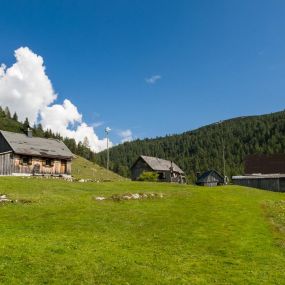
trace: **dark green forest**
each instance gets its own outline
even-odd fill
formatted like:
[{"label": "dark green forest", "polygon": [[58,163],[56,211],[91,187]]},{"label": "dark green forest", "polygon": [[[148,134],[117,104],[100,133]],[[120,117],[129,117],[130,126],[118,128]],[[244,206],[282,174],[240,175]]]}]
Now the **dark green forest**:
[{"label": "dark green forest", "polygon": [[[223,145],[225,150],[226,174],[228,177],[239,174],[243,174],[243,162],[246,155],[251,154],[263,153],[267,154],[278,153],[284,153],[285,147],[285,111],[264,115],[234,118],[218,123],[205,126],[198,129],[180,134],[150,139],[137,140],[119,145],[110,149],[110,168],[121,175],[126,176],[130,175],[130,168],[139,155],[147,155],[172,160],[180,166],[186,173],[190,181],[193,181],[197,172],[201,172],[210,169],[215,169],[223,174]],[[96,162],[102,166],[106,165],[106,150],[95,155]]]}]

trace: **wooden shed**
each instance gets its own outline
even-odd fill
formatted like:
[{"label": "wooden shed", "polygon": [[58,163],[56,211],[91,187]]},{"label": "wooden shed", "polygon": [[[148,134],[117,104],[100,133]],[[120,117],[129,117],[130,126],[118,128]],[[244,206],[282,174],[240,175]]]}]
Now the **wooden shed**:
[{"label": "wooden shed", "polygon": [[71,163],[73,156],[71,152],[61,140],[33,137],[30,129],[27,134],[16,133],[4,131],[0,131],[0,175],[41,175],[45,174],[54,175],[64,175],[62,174],[71,175]]},{"label": "wooden shed", "polygon": [[254,155],[250,155],[246,156],[245,161],[245,175],[232,176],[232,180],[234,184],[244,186],[256,188],[273,191],[281,192],[285,192],[285,154],[258,154]]},{"label": "wooden shed", "polygon": [[196,184],[202,186],[212,186],[223,185],[224,183],[224,177],[221,175],[215,170],[209,170],[200,175],[199,173],[197,176],[197,180]]},{"label": "wooden shed", "polygon": [[253,175],[238,176],[234,176],[233,175],[232,180],[235,185],[245,186],[255,188],[272,191],[279,192],[285,192],[285,174],[251,174]]},{"label": "wooden shed", "polygon": [[132,180],[138,180],[138,179],[143,172],[156,172],[158,175],[158,181],[163,182],[167,182],[186,183],[186,178],[184,173],[183,170],[178,167],[174,162],[160,158],[141,155],[135,162],[131,168],[131,176]]}]

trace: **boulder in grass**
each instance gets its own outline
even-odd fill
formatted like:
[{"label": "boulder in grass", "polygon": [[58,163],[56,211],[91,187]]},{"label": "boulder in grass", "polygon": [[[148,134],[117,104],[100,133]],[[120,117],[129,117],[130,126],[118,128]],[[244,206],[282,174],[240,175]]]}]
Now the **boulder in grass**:
[{"label": "boulder in grass", "polygon": [[140,199],[141,198],[139,194],[136,193],[131,195],[132,197],[132,199]]},{"label": "boulder in grass", "polygon": [[1,194],[0,197],[0,203],[5,202],[12,202],[12,200],[8,199],[6,195],[5,194]]},{"label": "boulder in grass", "polygon": [[96,197],[95,200],[100,201],[107,199],[104,197]]}]

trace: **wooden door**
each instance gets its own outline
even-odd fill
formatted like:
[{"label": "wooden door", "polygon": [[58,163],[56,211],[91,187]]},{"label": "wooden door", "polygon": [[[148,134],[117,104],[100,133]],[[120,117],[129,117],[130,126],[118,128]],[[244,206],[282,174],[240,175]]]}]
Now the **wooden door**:
[{"label": "wooden door", "polygon": [[61,160],[61,168],[60,172],[61,174],[65,174],[67,170],[67,161],[65,160]]}]

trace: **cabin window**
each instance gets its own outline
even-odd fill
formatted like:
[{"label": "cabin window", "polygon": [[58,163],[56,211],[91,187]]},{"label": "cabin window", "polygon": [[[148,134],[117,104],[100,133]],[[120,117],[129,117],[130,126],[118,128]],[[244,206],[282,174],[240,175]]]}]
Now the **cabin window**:
[{"label": "cabin window", "polygon": [[54,164],[54,161],[51,159],[45,159],[44,164],[46,166],[50,166],[51,168]]},{"label": "cabin window", "polygon": [[32,158],[30,157],[22,157],[21,160],[21,164],[24,165],[31,165],[32,163]]}]

